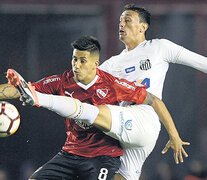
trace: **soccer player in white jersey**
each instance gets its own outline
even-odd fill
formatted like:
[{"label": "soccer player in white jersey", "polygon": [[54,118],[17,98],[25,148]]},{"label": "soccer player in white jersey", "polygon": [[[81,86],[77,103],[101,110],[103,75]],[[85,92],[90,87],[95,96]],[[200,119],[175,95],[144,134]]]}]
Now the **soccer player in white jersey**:
[{"label": "soccer player in white jersey", "polygon": [[[118,172],[125,178],[131,180],[138,179],[141,173],[142,164],[153,149],[157,139],[160,129],[160,123],[157,114],[158,114],[165,126],[171,138],[171,147],[176,152],[180,152],[175,155],[176,163],[179,158],[181,162],[183,161],[182,154],[188,156],[182,146],[190,144],[186,142],[182,142],[175,127],[171,117],[162,101],[149,93],[146,93],[144,86],[138,87],[133,83],[118,79],[107,73],[93,68],[92,72],[84,73],[88,63],[92,66],[92,63],[88,57],[89,52],[86,50],[79,50],[75,49],[73,52],[73,58],[72,62],[74,77],[71,75],[67,76],[69,79],[61,81],[58,75],[52,77],[52,79],[49,78],[43,79],[37,83],[33,83],[37,91],[51,94],[50,90],[59,87],[64,89],[60,91],[64,93],[67,89],[67,94],[69,97],[42,94],[34,91],[32,87],[27,86],[23,78],[13,70],[8,70],[8,74],[7,76],[11,84],[16,84],[15,87],[19,87],[20,93],[25,97],[32,97],[25,99],[31,101],[33,105],[38,105],[54,111],[64,117],[75,119],[79,119],[86,124],[92,124],[102,130],[108,135],[120,141],[124,149],[124,155],[122,158],[121,167]],[[139,107],[134,105],[135,106],[122,107],[110,105],[105,106],[101,104],[113,104],[114,101],[118,101],[120,100],[125,100],[140,103],[149,104],[155,109],[156,113],[151,113],[149,109],[144,109],[145,105]],[[75,97],[81,100],[86,99],[93,104],[102,105],[97,107],[86,103],[82,103],[78,100],[70,97]],[[85,41],[81,39],[77,41],[83,45]],[[60,85],[65,81],[69,85]],[[115,179],[119,179],[119,175],[115,175]],[[90,82],[88,79],[88,74],[90,74]],[[98,62],[97,58],[93,63]]]},{"label": "soccer player in white jersey", "polygon": [[150,14],[145,9],[137,7],[133,5],[125,6],[125,11],[121,14],[119,28],[119,37],[121,41],[125,44],[125,48],[119,55],[113,56],[109,59],[104,62],[99,68],[117,77],[126,79],[130,81],[141,83],[147,85],[147,90],[161,99],[162,95],[163,86],[166,74],[170,63],[183,64],[192,67],[201,71],[207,74],[207,58],[205,57],[190,51],[168,40],[164,39],[158,39],[146,40],[145,34],[150,24]]},{"label": "soccer player in white jersey", "polygon": [[[207,73],[207,58],[203,56],[190,51],[168,40],[164,39],[158,39],[146,40],[146,32],[150,25],[150,13],[143,8],[138,7],[134,5],[126,5],[124,10],[120,17],[119,30],[119,39],[125,44],[125,49],[118,55],[112,57],[104,62],[99,68],[117,77],[126,79],[130,81],[141,83],[147,85],[147,91],[153,94],[161,99],[162,95],[163,86],[166,74],[170,63],[174,63],[186,65],[192,67],[205,73]],[[149,111],[153,114],[155,113],[150,106],[137,105],[138,107],[142,107],[144,111],[145,110]],[[166,153],[168,151],[171,142],[169,141],[164,149],[163,149],[162,153]],[[123,156],[122,159],[127,161],[126,156]],[[156,116],[152,116],[152,118],[156,118]],[[174,152],[175,155],[178,152]]]}]

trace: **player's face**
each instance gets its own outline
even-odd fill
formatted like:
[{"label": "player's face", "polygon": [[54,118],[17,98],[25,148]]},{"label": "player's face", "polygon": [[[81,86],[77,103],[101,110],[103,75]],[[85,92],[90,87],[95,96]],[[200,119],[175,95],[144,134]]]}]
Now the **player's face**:
[{"label": "player's face", "polygon": [[92,54],[88,51],[82,51],[75,49],[73,50],[72,63],[72,69],[74,74],[74,78],[75,80],[80,82],[86,85],[88,84],[95,78],[96,74],[96,69],[98,65],[99,59],[98,55],[93,53]]},{"label": "player's face", "polygon": [[137,39],[140,35],[140,30],[142,23],[140,23],[140,20],[137,12],[130,10],[125,10],[120,17],[119,30],[119,38],[122,42],[126,43],[130,43],[130,41],[133,41]]}]

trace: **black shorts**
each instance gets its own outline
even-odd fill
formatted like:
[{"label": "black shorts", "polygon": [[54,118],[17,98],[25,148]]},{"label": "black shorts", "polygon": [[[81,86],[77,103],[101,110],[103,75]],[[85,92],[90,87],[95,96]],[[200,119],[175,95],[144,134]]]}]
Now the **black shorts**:
[{"label": "black shorts", "polygon": [[64,151],[61,151],[54,157],[35,172],[30,178],[31,179],[44,180],[112,180],[115,173],[118,169],[120,165],[120,158],[118,157],[104,156],[99,156],[91,158],[84,157],[68,153]]}]

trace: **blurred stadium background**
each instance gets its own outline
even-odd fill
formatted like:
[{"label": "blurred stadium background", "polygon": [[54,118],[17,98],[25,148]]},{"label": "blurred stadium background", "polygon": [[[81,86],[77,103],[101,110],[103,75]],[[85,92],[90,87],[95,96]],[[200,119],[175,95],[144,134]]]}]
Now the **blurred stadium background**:
[{"label": "blurred stadium background", "polygon": [[[1,84],[6,82],[5,73],[8,68],[12,68],[18,71],[27,81],[35,81],[47,76],[54,74],[58,74],[71,67],[71,51],[70,43],[80,36],[85,34],[92,35],[98,38],[102,46],[102,51],[101,62],[114,55],[118,54],[124,47],[118,38],[118,31],[119,17],[125,4],[133,3],[146,8],[152,13],[152,21],[150,29],[147,35],[147,39],[156,38],[166,38],[191,50],[201,54],[207,57],[207,0],[134,0],[34,0],[0,0],[0,79]],[[204,164],[204,168],[206,168],[207,156],[207,92],[207,75],[191,68],[178,65],[171,65],[166,78],[166,82],[164,87],[163,100],[165,101],[183,140],[191,142],[191,146],[185,148],[189,155],[183,164],[175,165],[171,151],[165,155],[161,155],[161,151],[167,142],[168,138],[166,131],[163,127],[157,144],[153,152],[147,160],[143,168],[142,180],[161,180],[161,178],[156,178],[160,171],[168,174],[163,180],[172,180],[170,173],[178,180],[183,179],[185,175],[189,173],[189,169],[192,164],[196,160]],[[17,107],[21,115],[21,126],[15,135],[5,138],[0,138],[0,172],[5,170],[9,176],[10,180],[22,180],[27,179],[28,175],[41,165],[53,157],[61,148],[64,143],[66,137],[64,123],[62,119],[54,113],[40,108],[27,107],[23,108],[18,100],[7,100]]]}]

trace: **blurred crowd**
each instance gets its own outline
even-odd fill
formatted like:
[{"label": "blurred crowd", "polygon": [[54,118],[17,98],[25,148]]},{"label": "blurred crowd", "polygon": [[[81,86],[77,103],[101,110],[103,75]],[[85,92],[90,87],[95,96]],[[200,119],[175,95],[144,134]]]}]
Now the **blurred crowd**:
[{"label": "blurred crowd", "polygon": [[[202,161],[198,160],[192,160],[188,167],[187,171],[182,174],[186,174],[182,177],[178,177],[178,176],[174,171],[170,163],[163,161],[157,164],[157,166],[153,169],[154,173],[153,177],[148,177],[146,171],[145,173],[144,169],[141,177],[140,180],[207,180],[207,168],[206,164],[202,163]],[[27,180],[37,167],[34,167],[34,166],[31,161],[24,161],[19,167],[19,177],[15,177],[15,180]],[[14,177],[12,176],[13,174],[9,171],[9,167],[6,167],[0,166],[0,180],[13,180]]]}]

